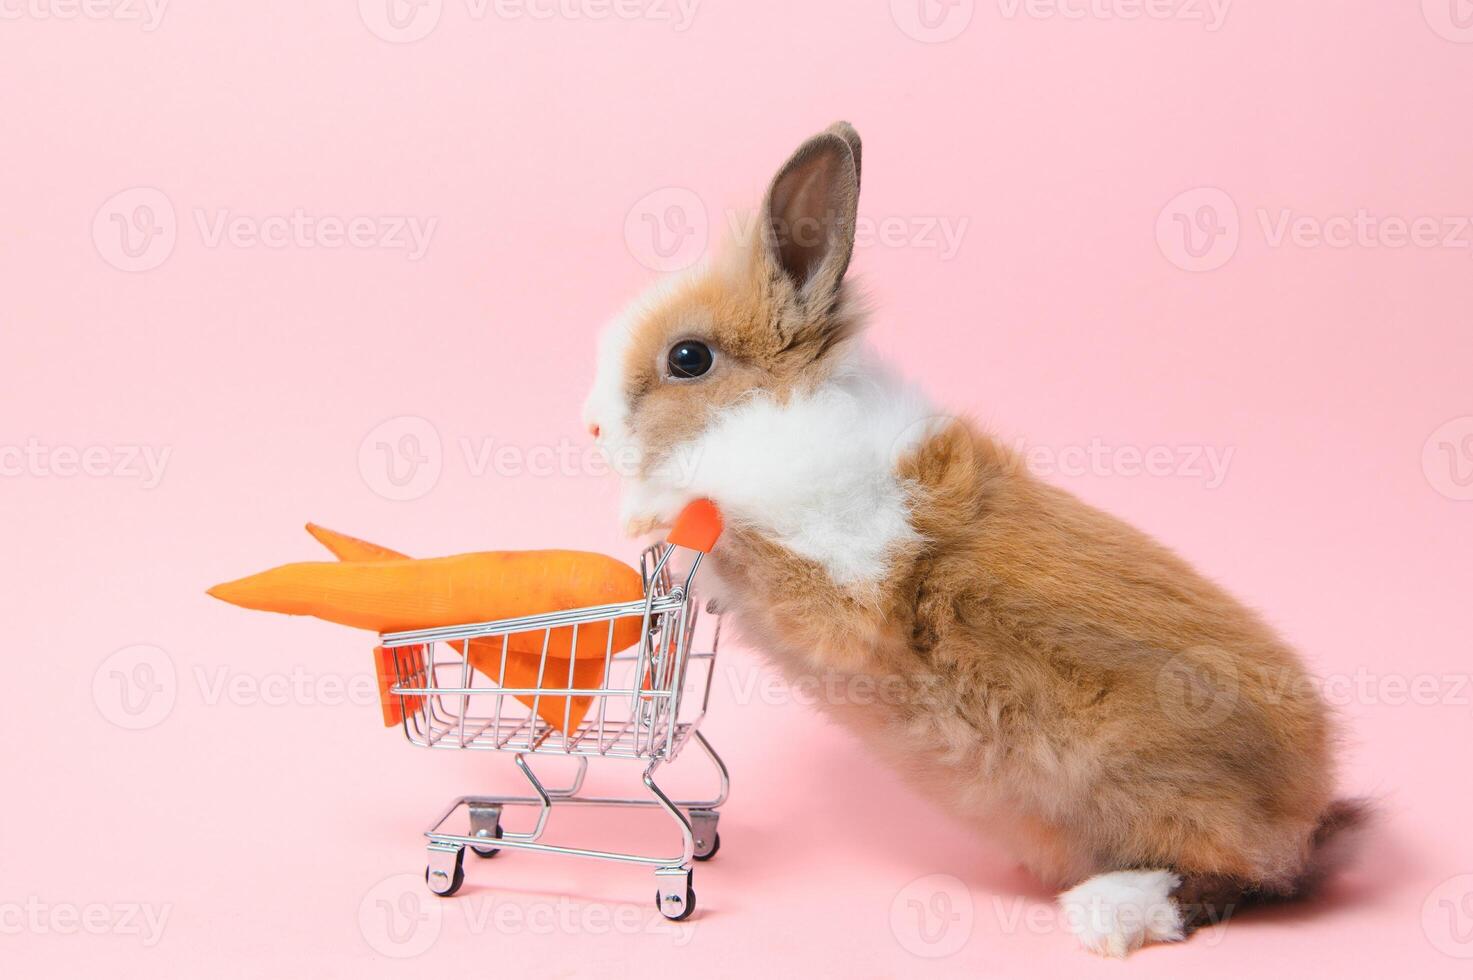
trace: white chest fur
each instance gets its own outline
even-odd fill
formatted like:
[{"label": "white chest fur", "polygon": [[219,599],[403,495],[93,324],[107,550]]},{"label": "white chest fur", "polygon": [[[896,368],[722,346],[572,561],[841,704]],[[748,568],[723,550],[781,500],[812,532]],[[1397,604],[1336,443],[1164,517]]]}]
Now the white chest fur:
[{"label": "white chest fur", "polygon": [[856,351],[824,384],[781,401],[762,391],[721,412],[699,436],[676,449],[646,480],[629,482],[625,499],[625,519],[664,513],[702,495],[715,498],[733,519],[745,522],[796,555],[821,564],[836,586],[847,587],[883,579],[891,553],[915,539],[909,512],[909,489],[896,473],[896,463],[942,424],[920,392],[878,365],[873,358]]}]

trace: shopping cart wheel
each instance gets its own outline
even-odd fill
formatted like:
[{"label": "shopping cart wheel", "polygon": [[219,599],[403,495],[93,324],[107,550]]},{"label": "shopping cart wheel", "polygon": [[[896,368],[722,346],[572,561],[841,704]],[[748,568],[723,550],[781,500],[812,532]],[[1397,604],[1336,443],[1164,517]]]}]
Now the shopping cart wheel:
[{"label": "shopping cart wheel", "polygon": [[712,810],[691,810],[688,815],[692,831],[694,847],[693,856],[695,860],[706,861],[714,857],[720,847],[720,836],[717,830],[719,813]]},{"label": "shopping cart wheel", "polygon": [[[500,853],[501,848],[491,847],[482,848],[472,845],[471,850],[478,858],[489,859]],[[498,823],[491,832],[479,831],[474,836],[501,839],[503,835],[503,828]]]},{"label": "shopping cart wheel", "polygon": [[430,890],[439,896],[448,897],[455,894],[464,883],[465,877],[463,866],[463,848],[457,847],[453,849],[431,845],[429,849],[429,861],[425,875],[427,884]]},{"label": "shopping cart wheel", "polygon": [[697,850],[693,855],[694,859],[698,861],[709,861],[716,855],[720,848],[721,844],[721,838],[718,831],[712,837],[708,848],[703,851]]},{"label": "shopping cart wheel", "polygon": [[656,873],[660,885],[655,896],[657,908],[664,917],[672,921],[682,921],[690,917],[696,906],[696,896],[692,886],[693,875],[688,871],[665,872],[661,871]]},{"label": "shopping cart wheel", "polygon": [[[503,835],[500,818],[502,808],[500,804],[477,800],[468,802],[471,837],[491,839],[501,839]],[[501,849],[494,847],[478,847],[471,845],[473,851],[479,858],[489,858],[495,856]]]}]

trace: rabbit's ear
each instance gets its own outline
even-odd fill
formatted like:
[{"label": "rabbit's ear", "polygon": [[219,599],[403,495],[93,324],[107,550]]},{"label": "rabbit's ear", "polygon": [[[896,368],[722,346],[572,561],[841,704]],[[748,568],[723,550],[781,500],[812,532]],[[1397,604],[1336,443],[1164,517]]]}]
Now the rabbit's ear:
[{"label": "rabbit's ear", "polygon": [[768,190],[762,209],[760,233],[762,260],[772,272],[785,276],[793,285],[802,304],[827,308],[835,299],[851,257],[854,244],[859,184],[859,136],[848,123],[838,123],[805,142],[778,172]]},{"label": "rabbit's ear", "polygon": [[840,136],[848,144],[852,157],[854,172],[856,195],[860,186],[861,170],[861,157],[862,147],[860,137],[854,127],[846,121],[838,121],[829,126],[826,132]]}]

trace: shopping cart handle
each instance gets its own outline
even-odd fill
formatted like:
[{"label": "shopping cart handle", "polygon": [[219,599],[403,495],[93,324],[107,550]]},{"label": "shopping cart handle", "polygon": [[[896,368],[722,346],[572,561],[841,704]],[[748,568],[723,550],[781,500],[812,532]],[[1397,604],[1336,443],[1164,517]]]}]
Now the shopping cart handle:
[{"label": "shopping cart handle", "polygon": [[668,543],[705,553],[711,550],[723,532],[724,522],[721,512],[711,500],[702,498],[694,501],[687,505],[676,519],[667,539]]}]

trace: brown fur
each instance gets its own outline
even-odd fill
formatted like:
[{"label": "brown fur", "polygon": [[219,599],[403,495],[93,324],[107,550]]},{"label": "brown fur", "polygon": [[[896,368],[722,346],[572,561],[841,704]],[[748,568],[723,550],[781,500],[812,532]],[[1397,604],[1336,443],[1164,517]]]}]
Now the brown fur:
[{"label": "brown fur", "polygon": [[[733,242],[723,261],[706,275],[687,279],[657,307],[647,311],[625,356],[626,395],[647,451],[641,461],[646,470],[658,465],[667,450],[703,427],[712,411],[725,407],[757,389],[784,398],[794,390],[820,382],[827,375],[827,354],[857,333],[861,322],[852,293],[842,282],[854,241],[858,186],[859,137],[847,123],[839,123],[803,145],[774,180],[762,208],[770,215],[776,199],[792,210],[784,220],[759,222],[751,240]],[[719,361],[699,385],[664,383],[663,359],[671,344],[682,339],[702,340],[721,352]],[[809,280],[800,284],[787,274],[782,257],[794,237],[810,246],[802,258]]]},{"label": "brown fur", "polygon": [[[1257,617],[1146,536],[1031,476],[996,444],[958,423],[905,464],[915,487],[914,520],[925,544],[895,561],[890,578],[869,595],[836,590],[812,563],[781,552],[753,531],[740,531],[724,542],[712,559],[754,629],[791,673],[863,673],[875,678],[876,688],[903,692],[880,707],[836,706],[876,748],[893,758],[959,813],[990,817],[1005,808],[1016,841],[1044,880],[1065,886],[1100,871],[1156,867],[1248,881],[1269,890],[1289,891],[1308,863],[1312,836],[1330,802],[1330,733],[1326,715],[1292,654]],[[1212,725],[1193,724],[1189,704],[1173,711],[1170,669],[1179,662],[1193,672],[1199,658],[1207,668],[1192,677],[1219,699]]]},{"label": "brown fur", "polygon": [[[1114,869],[1170,869],[1184,877],[1177,900],[1185,907],[1220,908],[1256,897],[1294,894],[1314,869],[1313,855],[1331,829],[1354,822],[1332,803],[1331,725],[1296,656],[1258,616],[1147,535],[1033,477],[1010,451],[959,419],[935,433],[899,464],[917,540],[891,553],[883,580],[840,587],[820,565],[786,551],[762,527],[737,520],[710,559],[739,625],[791,678],[824,675],[864,679],[876,698],[827,706],[918,785],[987,834],[1009,842],[1044,880],[1063,887]],[[760,390],[781,398],[823,380],[859,325],[842,278],[852,246],[860,141],[841,123],[805,144],[774,179],[754,241],[739,245],[730,261],[686,282],[640,322],[625,365],[631,425],[649,451],[647,463],[701,430],[711,413]],[[659,371],[665,351],[682,336],[706,340],[721,353],[715,370],[699,383],[665,383]],[[826,237],[789,249],[781,232],[817,215]]]}]

